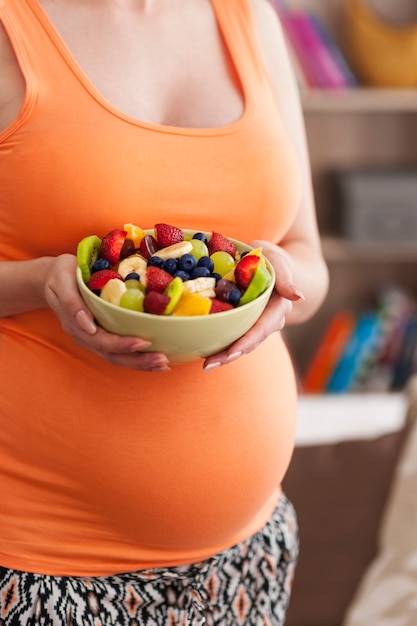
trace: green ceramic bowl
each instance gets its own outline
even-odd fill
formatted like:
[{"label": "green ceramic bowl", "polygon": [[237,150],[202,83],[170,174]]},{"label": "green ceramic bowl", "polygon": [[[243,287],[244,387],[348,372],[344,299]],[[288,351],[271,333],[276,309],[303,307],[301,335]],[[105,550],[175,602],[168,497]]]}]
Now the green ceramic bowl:
[{"label": "green ceramic bowl", "polygon": [[[98,324],[109,332],[125,336],[136,336],[151,341],[152,345],[147,351],[162,352],[168,355],[171,363],[183,363],[206,357],[225,349],[248,331],[256,322],[265,308],[273,290],[275,274],[271,264],[266,260],[267,266],[272,277],[271,283],[265,292],[253,301],[228,311],[208,315],[194,316],[159,316],[125,309],[105,301],[88,289],[82,279],[80,271],[77,267],[76,279],[82,297]],[[231,239],[240,252],[253,249],[251,247],[236,240]]]}]

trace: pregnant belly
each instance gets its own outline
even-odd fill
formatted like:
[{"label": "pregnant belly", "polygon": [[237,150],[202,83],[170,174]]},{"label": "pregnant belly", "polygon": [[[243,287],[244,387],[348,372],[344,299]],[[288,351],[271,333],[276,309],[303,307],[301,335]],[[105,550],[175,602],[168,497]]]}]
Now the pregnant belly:
[{"label": "pregnant belly", "polygon": [[[282,344],[276,336],[272,343],[266,341],[254,353],[207,374],[201,374],[201,364],[177,367],[166,375],[144,374],[104,365],[100,359],[76,354],[77,378],[73,377],[73,368],[64,371],[61,353],[46,349],[28,354],[24,343],[15,340],[7,358],[15,367],[0,396],[3,435],[0,439],[0,484],[5,503],[0,512],[0,553],[7,566],[56,573],[100,574],[132,570],[146,564],[199,560],[244,538],[266,516],[288,465],[293,449],[296,409],[296,392],[292,367]],[[20,394],[26,380],[32,381],[31,400],[34,416],[29,416]],[[48,380],[51,393],[43,393],[42,381]],[[13,411],[19,404],[26,410]]]},{"label": "pregnant belly", "polygon": [[279,486],[288,464],[292,450],[293,420],[256,416],[251,419],[240,418],[239,423],[206,423],[205,427],[181,424],[176,428],[162,429],[153,435],[144,427],[134,436],[127,436],[122,450],[113,444],[102,452],[101,462],[96,460],[86,472],[86,482],[91,481],[91,503],[110,532],[116,532],[130,541],[149,547],[190,549],[229,543],[254,518],[270,499]]}]

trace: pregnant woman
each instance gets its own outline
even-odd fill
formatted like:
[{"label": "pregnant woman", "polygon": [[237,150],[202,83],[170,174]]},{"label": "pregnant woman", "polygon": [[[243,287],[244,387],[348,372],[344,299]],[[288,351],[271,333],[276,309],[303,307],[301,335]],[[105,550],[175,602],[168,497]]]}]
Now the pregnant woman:
[{"label": "pregnant woman", "polygon": [[[303,124],[298,95],[276,13],[265,0],[0,0],[0,621],[7,626],[67,626],[283,625],[298,551],[296,517],[280,486],[293,452],[297,394],[293,368],[281,334],[284,324],[302,323],[313,315],[325,297],[328,278],[319,243]],[[171,365],[166,354],[142,351],[150,344],[139,338],[116,336],[98,327],[80,297],[75,282],[76,244],[86,233],[104,233],[127,222],[147,228],[158,222],[222,233],[262,248],[276,270],[275,291],[262,317],[248,333],[227,350],[200,361],[181,366]]]}]

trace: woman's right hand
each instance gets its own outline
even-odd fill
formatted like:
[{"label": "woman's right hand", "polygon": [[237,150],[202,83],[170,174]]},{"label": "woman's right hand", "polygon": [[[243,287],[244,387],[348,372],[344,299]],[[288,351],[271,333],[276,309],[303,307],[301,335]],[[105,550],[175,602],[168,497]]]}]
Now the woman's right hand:
[{"label": "woman's right hand", "polygon": [[92,314],[86,306],[79,293],[75,276],[77,263],[75,255],[65,254],[54,258],[50,258],[44,269],[43,293],[47,304],[54,312],[60,321],[64,331],[79,345],[94,352],[114,365],[127,367],[131,369],[147,371],[168,371],[170,362],[165,354],[153,352],[142,352],[151,346],[151,342],[135,337],[124,337],[110,333],[95,324]]}]

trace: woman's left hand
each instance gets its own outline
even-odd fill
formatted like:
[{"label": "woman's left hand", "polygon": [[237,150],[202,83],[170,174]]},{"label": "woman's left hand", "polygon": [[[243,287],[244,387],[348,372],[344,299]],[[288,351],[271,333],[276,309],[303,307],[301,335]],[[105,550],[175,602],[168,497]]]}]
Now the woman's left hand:
[{"label": "woman's left hand", "polygon": [[271,263],[274,268],[276,276],[275,283],[275,289],[262,315],[251,329],[242,337],[234,343],[226,350],[211,356],[205,360],[204,370],[208,371],[230,362],[252,351],[270,335],[275,332],[280,331],[284,328],[287,316],[291,312],[294,302],[304,299],[303,293],[293,284],[290,259],[285,250],[266,241],[253,241],[250,246],[261,247],[265,256]]}]

